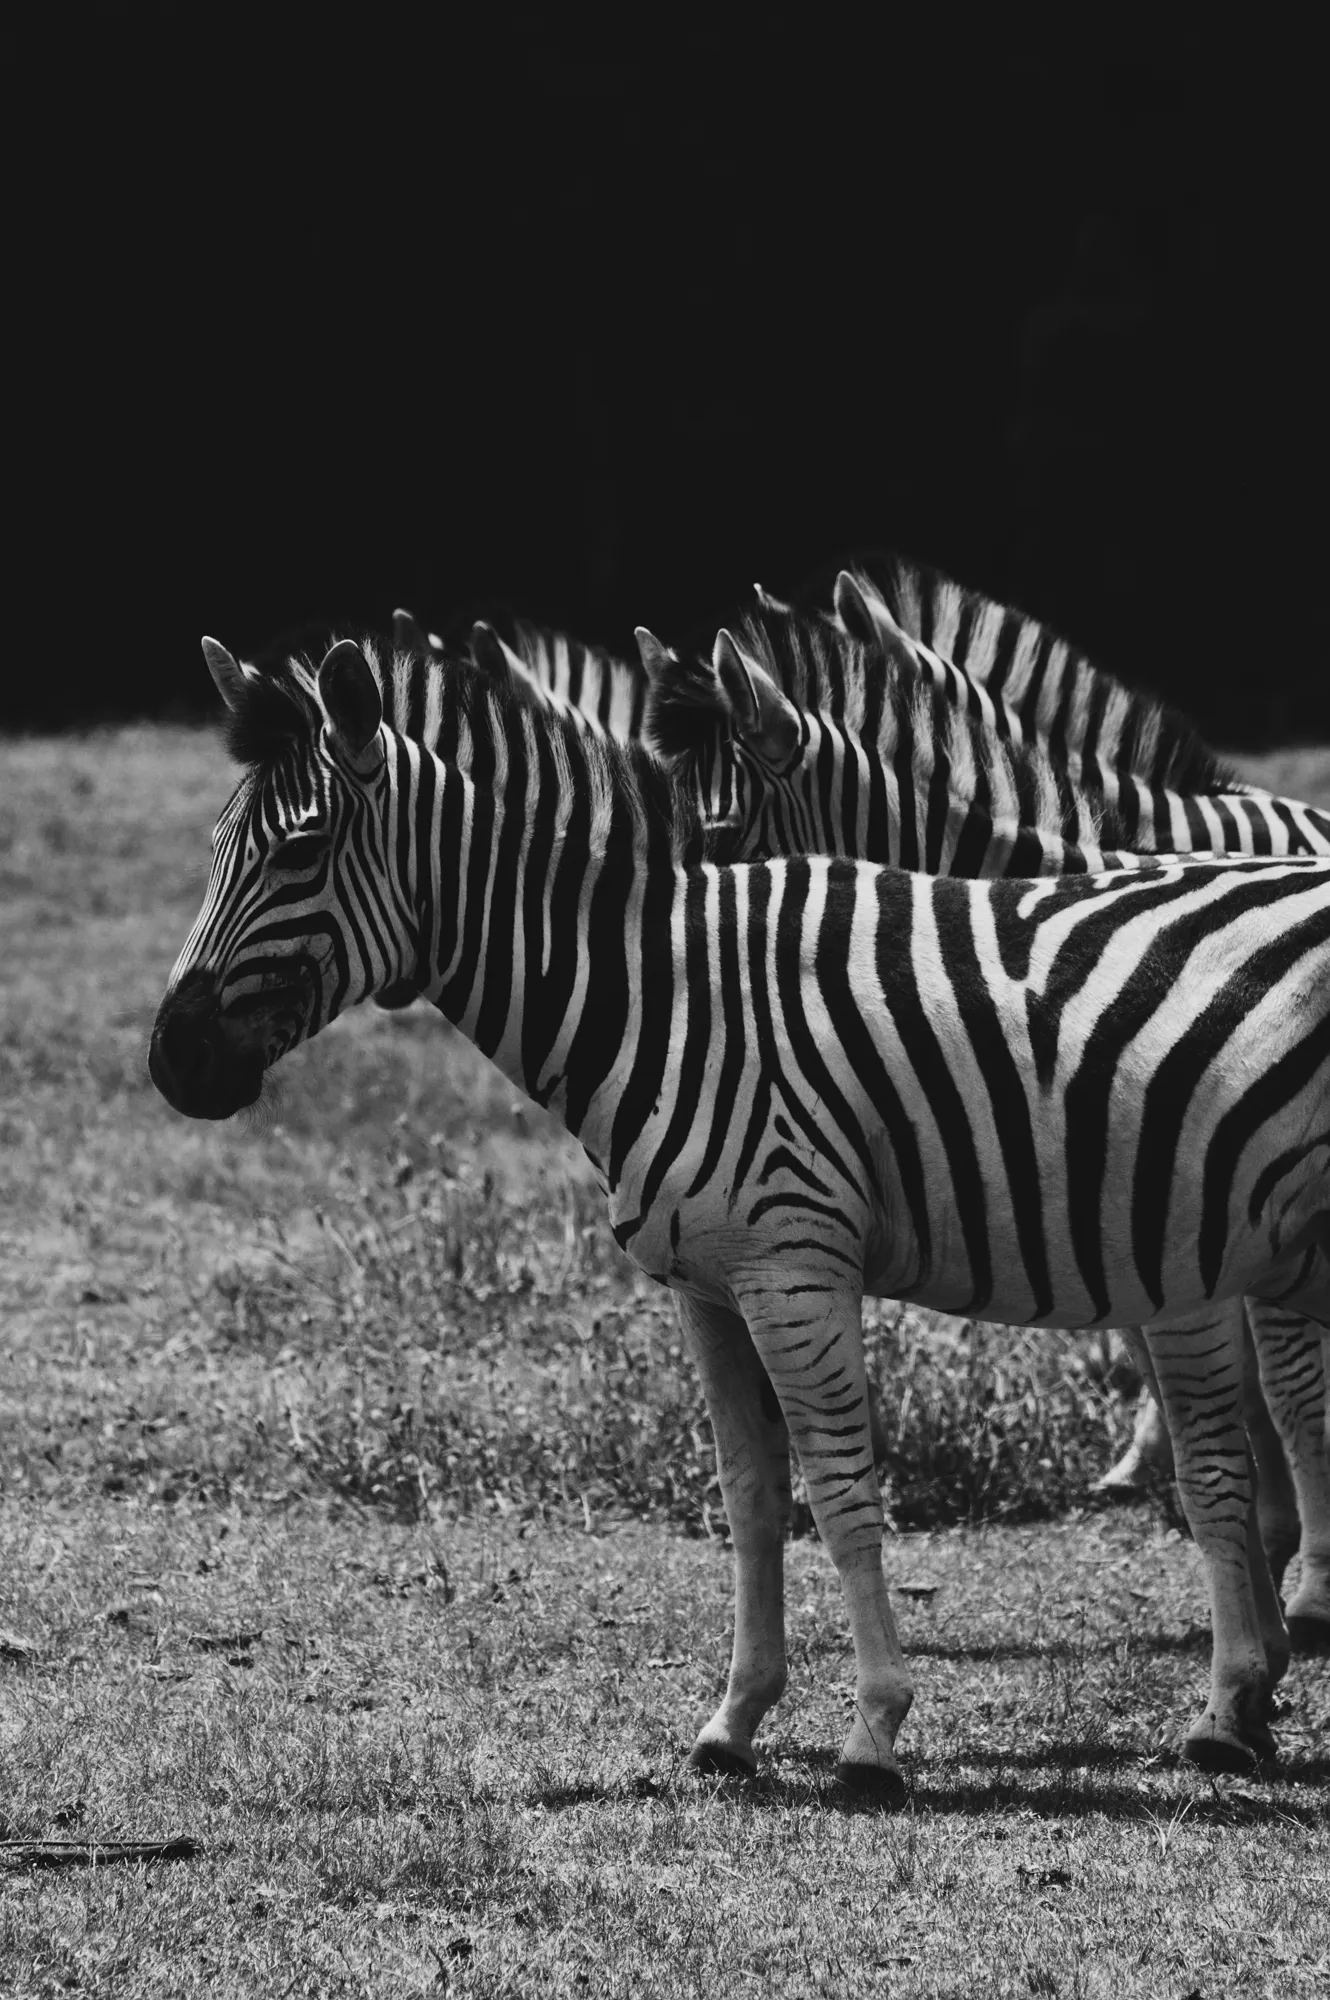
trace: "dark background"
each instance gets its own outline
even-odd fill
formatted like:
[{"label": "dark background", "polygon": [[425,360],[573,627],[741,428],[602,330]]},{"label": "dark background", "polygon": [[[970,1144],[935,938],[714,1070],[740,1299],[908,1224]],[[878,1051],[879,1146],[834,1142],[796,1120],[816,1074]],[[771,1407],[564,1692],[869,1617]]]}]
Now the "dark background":
[{"label": "dark background", "polygon": [[1330,733],[1318,548],[1288,495],[1319,457],[1299,272],[1308,256],[1315,182],[1295,165],[1297,51],[1269,68],[1202,31],[1070,40],[1024,31],[885,23],[874,36],[745,18],[702,32],[660,13],[632,42],[573,33],[546,9],[428,34],[421,15],[107,5],[68,19],[52,46],[17,55],[15,101],[27,136],[10,182],[29,279],[14,292],[28,351],[12,379],[13,614],[34,624],[0,679],[0,725],[39,726],[215,706],[197,642],[207,630],[243,654],[311,618],[382,628],[399,601],[439,629],[494,601],[626,650],[639,620],[677,642],[734,610],[752,581],[787,590],[839,551],[894,545],[1051,620],[1107,667],[1186,706],[1218,741],[1248,747]]}]

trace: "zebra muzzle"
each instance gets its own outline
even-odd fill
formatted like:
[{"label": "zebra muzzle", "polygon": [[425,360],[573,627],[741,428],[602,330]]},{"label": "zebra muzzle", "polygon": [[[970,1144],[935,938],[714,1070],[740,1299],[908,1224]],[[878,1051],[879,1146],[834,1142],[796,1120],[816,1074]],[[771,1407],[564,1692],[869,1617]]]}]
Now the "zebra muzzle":
[{"label": "zebra muzzle", "polygon": [[149,1047],[148,1068],[154,1084],[172,1107],[188,1117],[223,1119],[258,1101],[266,1065],[263,1047],[241,1024],[239,1033],[218,1007],[215,984],[206,973],[187,974],[159,1008]]}]

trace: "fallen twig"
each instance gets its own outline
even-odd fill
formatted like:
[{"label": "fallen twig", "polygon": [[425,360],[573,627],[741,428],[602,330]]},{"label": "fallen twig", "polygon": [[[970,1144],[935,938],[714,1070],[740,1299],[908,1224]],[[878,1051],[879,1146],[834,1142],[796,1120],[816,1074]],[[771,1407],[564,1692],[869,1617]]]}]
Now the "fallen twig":
[{"label": "fallen twig", "polygon": [[85,1839],[0,1839],[0,1855],[23,1860],[34,1866],[99,1865],[111,1862],[190,1859],[200,1852],[201,1844],[192,1837],[179,1837],[165,1841],[93,1840]]}]

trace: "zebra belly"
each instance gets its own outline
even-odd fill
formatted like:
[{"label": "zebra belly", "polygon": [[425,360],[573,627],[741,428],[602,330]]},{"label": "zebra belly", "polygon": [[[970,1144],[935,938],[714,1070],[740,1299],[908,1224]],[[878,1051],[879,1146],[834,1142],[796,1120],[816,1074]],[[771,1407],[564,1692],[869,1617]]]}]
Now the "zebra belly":
[{"label": "zebra belly", "polygon": [[1072,1170],[1077,1134],[1055,1101],[1035,1109],[1028,1157],[993,1128],[984,1139],[977,1118],[967,1141],[908,1101],[909,1118],[892,1137],[864,1098],[851,1099],[852,1119],[829,1119],[827,1103],[800,1092],[794,1076],[782,1075],[755,1124],[756,1091],[743,1094],[748,1112],[714,1154],[701,1128],[667,1169],[632,1172],[610,1200],[620,1242],[642,1269],[665,1284],[711,1302],[732,1306],[760,1273],[787,1272],[791,1282],[911,1300],[944,1312],[1016,1325],[1086,1328],[1146,1323],[1244,1294],[1278,1298],[1318,1284],[1325,1257],[1308,1262],[1308,1246],[1325,1241],[1330,1195],[1317,1146],[1290,1160],[1252,1215],[1252,1201],[1269,1147],[1254,1145],[1216,1204],[1194,1157],[1182,1156],[1171,1168],[1160,1193],[1138,1178],[1139,1133],[1131,1120],[1114,1142],[1113,1120],[1096,1153]]},{"label": "zebra belly", "polygon": [[[862,1289],[1007,1323],[1087,1328],[1147,1322],[1269,1287],[1326,1224],[1330,1075],[1319,1060],[1321,950],[1294,952],[1287,978],[1263,976],[1243,989],[1237,973],[1270,945],[1268,910],[1249,901],[1219,930],[1213,912],[1245,879],[1225,871],[1202,880],[1203,922],[1166,975],[1139,973],[1159,932],[1149,884],[1066,894],[1044,883],[1002,889],[808,861],[735,876],[735,924],[750,949],[735,962],[729,1007],[709,1015],[707,1064],[677,1065],[632,1147],[611,1201],[622,1247],[660,1281],[727,1303],[754,1270],[789,1272],[794,1282]],[[1299,924],[1317,916],[1327,885],[1303,869],[1284,886]],[[1100,949],[1076,953],[1082,924],[1109,915]],[[745,905],[753,887],[770,882],[760,925]],[[1271,1094],[1261,1087],[1274,1068],[1290,1081]]]}]

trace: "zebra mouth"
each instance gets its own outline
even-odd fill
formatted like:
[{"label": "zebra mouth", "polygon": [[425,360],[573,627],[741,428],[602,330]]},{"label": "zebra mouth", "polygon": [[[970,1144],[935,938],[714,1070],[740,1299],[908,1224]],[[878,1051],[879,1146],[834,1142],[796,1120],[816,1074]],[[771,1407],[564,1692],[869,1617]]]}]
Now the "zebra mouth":
[{"label": "zebra mouth", "polygon": [[259,992],[245,995],[228,1004],[218,1015],[219,1026],[236,1050],[248,1053],[261,1052],[265,1067],[270,1066],[288,1048],[306,1019],[309,1010],[310,984],[306,979],[268,987]]},{"label": "zebra mouth", "polygon": [[154,1084],[172,1107],[186,1116],[214,1120],[227,1118],[255,1103],[261,1094],[265,1071],[294,1040],[309,1010],[309,982],[286,982],[246,996],[223,1009],[219,1005],[214,981],[206,974],[188,974],[162,1004],[152,1034],[147,1065]]}]

